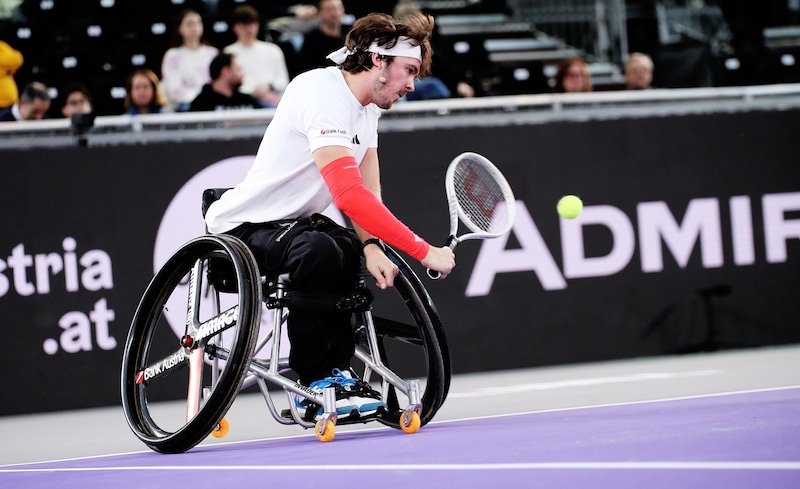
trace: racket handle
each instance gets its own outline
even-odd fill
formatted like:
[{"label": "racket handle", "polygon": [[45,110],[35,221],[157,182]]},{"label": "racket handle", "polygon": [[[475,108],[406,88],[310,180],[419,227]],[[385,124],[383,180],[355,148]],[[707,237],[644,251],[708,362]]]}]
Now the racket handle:
[{"label": "racket handle", "polygon": [[[453,252],[457,246],[459,241],[454,235],[450,235],[447,240],[446,246],[448,246]],[[426,272],[429,278],[433,280],[439,280],[441,277],[441,272],[429,269],[426,269]]]}]

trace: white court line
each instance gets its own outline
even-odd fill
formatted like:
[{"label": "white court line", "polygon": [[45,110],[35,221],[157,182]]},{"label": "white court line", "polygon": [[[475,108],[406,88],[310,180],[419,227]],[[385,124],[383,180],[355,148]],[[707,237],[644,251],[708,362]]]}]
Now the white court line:
[{"label": "white court line", "polygon": [[[469,421],[528,415],[602,408],[687,400],[776,391],[798,389],[800,385],[785,386],[725,392],[646,400],[630,401],[581,406],[566,407],[500,414],[460,418],[456,419],[433,421],[430,425],[446,424]],[[154,453],[148,449],[139,451],[60,459],[47,461],[25,462],[7,465],[0,465],[0,473],[15,471],[48,471],[53,469],[16,469],[12,467],[71,462],[85,460],[111,458],[132,455]],[[199,445],[207,449],[223,449],[227,447],[255,443],[294,439],[312,436],[308,434],[297,434],[277,437],[216,443],[212,445]],[[343,432],[337,436],[343,437],[348,436],[357,436],[361,433],[386,429],[386,426],[376,428],[367,428],[357,431]],[[452,397],[454,393],[447,396]]]},{"label": "white court line", "polygon": [[367,470],[388,471],[428,470],[433,471],[538,470],[643,470],[790,470],[800,470],[800,462],[791,461],[758,462],[739,461],[735,462],[566,462],[520,463],[470,464],[429,464],[321,465],[289,465],[269,466],[265,465],[179,466],[100,467],[66,468],[10,469],[0,469],[0,473],[53,473],[98,472],[163,471],[181,472],[216,471],[363,471]]},{"label": "white court line", "polygon": [[548,390],[575,387],[581,387],[607,384],[683,378],[714,375],[722,374],[722,369],[672,373],[641,373],[621,376],[599,377],[547,382],[531,383],[516,385],[479,388],[469,392],[455,393],[449,394],[448,398],[463,398],[492,396],[542,390]]},{"label": "white court line", "polygon": [[729,396],[787,390],[800,389],[800,385],[794,385],[790,386],[785,386],[716,393],[673,397],[656,399],[617,402],[582,406],[563,407],[501,414],[479,416],[437,421],[430,424],[440,424],[508,417],[559,412],[563,412],[625,406],[700,399],[715,397]]}]

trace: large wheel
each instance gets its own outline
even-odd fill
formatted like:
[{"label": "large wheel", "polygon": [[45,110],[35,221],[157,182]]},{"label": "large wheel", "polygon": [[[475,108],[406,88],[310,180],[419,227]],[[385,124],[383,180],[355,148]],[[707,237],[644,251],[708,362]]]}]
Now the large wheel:
[{"label": "large wheel", "polygon": [[[160,269],[149,284],[133,318],[123,355],[121,378],[122,405],[133,433],[153,450],[164,453],[182,453],[201,442],[218,426],[238,393],[252,357],[260,323],[262,292],[258,268],[252,255],[242,242],[234,237],[205,235],[186,243]],[[221,288],[229,293],[217,294],[209,282],[212,276],[225,283]]]},{"label": "large wheel", "polygon": [[[437,311],[430,297],[416,274],[394,249],[387,247],[387,255],[401,270],[393,283],[395,292],[375,290],[372,311],[381,356],[385,365],[405,380],[420,379],[422,411],[420,415],[421,424],[425,425],[432,419],[444,401],[449,390],[451,373],[450,358],[444,331]],[[387,403],[388,411],[378,419],[388,426],[400,428],[399,415],[408,405],[409,400],[393,386],[387,384],[388,394]],[[365,335],[357,335],[359,349],[367,350]]]}]

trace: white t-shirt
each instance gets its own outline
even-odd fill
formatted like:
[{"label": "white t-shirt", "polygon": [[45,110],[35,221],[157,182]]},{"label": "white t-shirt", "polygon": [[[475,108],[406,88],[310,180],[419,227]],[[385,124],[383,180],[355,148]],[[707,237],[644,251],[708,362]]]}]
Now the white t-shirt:
[{"label": "white t-shirt", "polygon": [[289,82],[289,78],[287,66],[283,52],[280,47],[272,43],[257,41],[249,47],[237,42],[226,47],[223,52],[235,55],[242,69],[244,76],[240,90],[244,93],[252,94],[256,87],[263,85],[270,85],[274,91],[283,92]]},{"label": "white t-shirt", "polygon": [[312,152],[325,146],[343,146],[351,149],[360,165],[368,149],[378,145],[377,128],[381,110],[373,104],[362,106],[347,85],[339,67],[329,67],[310,71],[297,76],[288,86],[265,133],[252,166],[242,182],[226,193],[207,210],[206,221],[210,233],[220,233],[228,231],[243,223],[260,223],[282,219],[306,217],[323,211],[332,203],[332,197],[313,159]]},{"label": "white t-shirt", "polygon": [[207,45],[201,45],[199,49],[191,49],[182,46],[168,49],[162,60],[162,81],[166,96],[172,104],[189,103],[199,94],[205,84],[211,82],[209,66],[213,59],[219,52],[217,48]]}]

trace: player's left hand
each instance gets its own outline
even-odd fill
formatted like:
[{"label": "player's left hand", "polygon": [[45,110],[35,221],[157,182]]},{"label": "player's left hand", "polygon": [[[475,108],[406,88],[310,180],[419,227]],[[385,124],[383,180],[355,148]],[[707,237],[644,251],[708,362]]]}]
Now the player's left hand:
[{"label": "player's left hand", "polygon": [[367,271],[376,279],[376,285],[381,289],[385,289],[393,286],[394,279],[399,272],[399,268],[390,260],[378,246],[369,246],[364,249],[364,253]]}]

